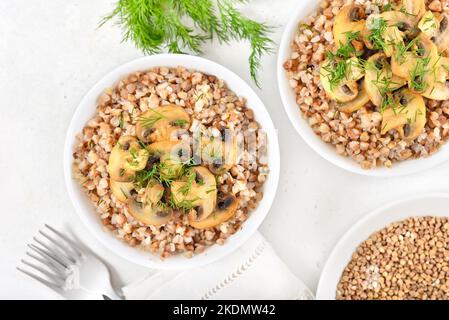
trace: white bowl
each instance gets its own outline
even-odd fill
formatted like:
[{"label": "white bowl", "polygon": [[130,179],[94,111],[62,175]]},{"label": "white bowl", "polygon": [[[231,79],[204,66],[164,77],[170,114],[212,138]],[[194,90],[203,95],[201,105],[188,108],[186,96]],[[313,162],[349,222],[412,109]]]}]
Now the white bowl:
[{"label": "white bowl", "polygon": [[449,157],[449,147],[445,146],[435,154],[427,158],[423,158],[415,160],[409,160],[394,164],[392,169],[384,168],[379,168],[368,170],[364,170],[351,158],[342,156],[337,153],[334,146],[323,141],[315,134],[307,122],[303,117],[296,100],[294,92],[290,85],[283,67],[284,62],[288,60],[292,52],[290,46],[294,39],[298,28],[298,24],[319,7],[319,1],[313,0],[302,0],[297,2],[297,7],[292,10],[292,17],[284,31],[280,46],[277,65],[278,84],[284,107],[293,125],[299,134],[312,149],[325,159],[339,167],[355,173],[370,176],[390,177],[395,176],[401,176],[418,172],[431,168],[446,161]]},{"label": "white bowl", "polygon": [[384,228],[391,223],[401,221],[411,217],[426,216],[449,217],[449,194],[430,194],[428,195],[416,196],[404,199],[398,201],[384,206],[372,212],[353,226],[339,241],[333,250],[324,267],[319,282],[316,297],[319,300],[334,300],[336,295],[336,290],[342,274],[345,268],[350,261],[353,253],[359,245],[370,237],[374,233]]},{"label": "white bowl", "polygon": [[[278,185],[280,165],[280,155],[277,134],[270,116],[262,102],[252,89],[239,77],[232,72],[217,63],[198,57],[184,55],[162,54],[142,58],[128,63],[119,67],[108,74],[95,85],[86,95],[76,110],[67,132],[64,154],[64,172],[67,189],[77,213],[86,226],[107,248],[121,256],[137,264],[158,269],[184,269],[204,265],[218,260],[231,253],[248,240],[257,230],[270,210]],[[159,256],[129,246],[104,229],[99,218],[91,202],[73,177],[72,168],[73,159],[72,155],[76,136],[95,113],[97,99],[104,90],[117,84],[120,79],[132,72],[146,70],[158,66],[176,67],[181,66],[217,76],[225,81],[230,89],[238,95],[246,98],[249,107],[254,111],[255,117],[267,134],[268,138],[268,164],[270,168],[270,172],[264,187],[264,196],[256,210],[252,211],[249,218],[243,225],[242,229],[228,239],[225,245],[221,246],[217,245],[208,248],[204,253],[188,259],[180,255],[161,260]]]}]

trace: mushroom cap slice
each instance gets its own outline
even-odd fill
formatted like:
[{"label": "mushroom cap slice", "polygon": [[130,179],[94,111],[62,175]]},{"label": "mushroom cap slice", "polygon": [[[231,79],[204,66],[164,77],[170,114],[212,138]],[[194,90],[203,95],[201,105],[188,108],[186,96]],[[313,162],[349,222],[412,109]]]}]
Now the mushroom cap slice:
[{"label": "mushroom cap slice", "polygon": [[235,214],[239,206],[239,202],[234,195],[224,195],[220,194],[217,201],[217,207],[215,211],[208,217],[204,219],[200,220],[196,220],[196,214],[192,212],[189,215],[189,222],[191,226],[197,229],[202,229],[211,228],[216,226],[232,218]]},{"label": "mushroom cap slice", "polygon": [[419,20],[423,17],[426,12],[426,7],[425,0],[403,0],[399,5],[404,7],[398,9],[398,10],[405,9],[405,13],[415,20]]},{"label": "mushroom cap slice", "polygon": [[234,165],[238,163],[241,149],[239,147],[239,139],[240,137],[230,130],[226,130],[226,137],[216,138],[218,137],[210,137],[203,135],[195,139],[194,152],[200,163],[207,166],[212,173],[216,175],[220,175],[230,170]]},{"label": "mushroom cap slice", "polygon": [[153,181],[146,189],[141,201],[137,201],[136,197],[129,199],[128,204],[129,213],[137,220],[146,225],[150,225],[159,226],[167,223],[172,218],[174,213],[172,209],[157,202],[162,198],[164,193],[164,189],[162,185]]},{"label": "mushroom cap slice", "polygon": [[348,113],[352,113],[357,111],[363,107],[368,103],[369,103],[370,99],[365,88],[364,81],[366,80],[362,80],[359,84],[359,89],[358,96],[353,100],[352,101],[341,104],[338,105],[338,110],[341,112]]},{"label": "mushroom cap slice", "polygon": [[148,147],[148,151],[151,159],[159,159],[159,168],[160,176],[165,179],[170,180],[178,178],[182,173],[183,165],[189,161],[192,156],[190,147],[188,143],[179,141],[160,141],[150,144]]},{"label": "mushroom cap slice", "polygon": [[438,22],[439,20],[439,25],[438,34],[432,37],[431,39],[437,47],[440,52],[444,52],[448,49],[449,45],[449,15],[446,13],[442,13],[444,14],[440,14],[436,15]]},{"label": "mushroom cap slice", "polygon": [[340,11],[335,18],[333,30],[334,40],[337,48],[347,43],[347,34],[350,32],[359,32],[361,33],[365,25],[365,10],[364,6],[358,5],[345,5]]},{"label": "mushroom cap slice", "polygon": [[[172,201],[177,205],[182,206],[183,203],[188,203],[188,206],[192,207],[195,212],[198,219],[205,219],[215,210],[217,201],[217,188],[215,176],[205,167],[194,167],[191,168],[193,176],[190,176],[191,181],[174,181],[171,186]],[[188,176],[186,180],[190,180]]]},{"label": "mushroom cap slice", "polygon": [[437,63],[439,59],[438,49],[428,36],[422,33],[417,37],[416,37],[411,46],[414,51],[410,51],[402,52],[398,51],[392,56],[391,61],[391,66],[393,74],[410,81],[414,72],[415,68],[417,68],[419,63],[423,63],[423,59],[428,60],[428,66],[423,66],[426,68]]},{"label": "mushroom cap slice", "polygon": [[149,156],[148,152],[143,145],[140,144],[136,138],[129,136],[122,136],[112,150],[110,155],[107,169],[112,180],[119,182],[130,182],[135,173],[145,168]]},{"label": "mushroom cap slice", "polygon": [[357,80],[361,79],[364,73],[359,65],[357,58],[352,58],[344,62],[339,62],[338,64],[345,63],[344,70],[346,74],[342,76],[343,78],[337,84],[331,84],[332,74],[337,67],[337,62],[328,59],[322,62],[320,69],[320,77],[321,83],[327,94],[334,100],[341,103],[352,101],[358,96],[358,89]]},{"label": "mushroom cap slice", "polygon": [[404,135],[404,138],[411,141],[417,138],[423,132],[426,122],[426,108],[424,100],[421,95],[415,93],[407,89],[403,89],[395,94],[394,101],[395,99],[397,106],[392,106],[384,111],[383,114],[382,128],[381,133],[384,134],[393,129],[397,129],[400,133]]},{"label": "mushroom cap slice", "polygon": [[441,101],[449,100],[449,58],[445,57],[441,57],[436,68],[435,72],[429,72],[424,76],[424,81],[427,85],[426,90],[421,94],[425,97],[429,99]]},{"label": "mushroom cap slice", "polygon": [[436,16],[434,15],[432,11],[427,11],[422,18],[418,24],[418,27],[421,31],[423,33],[430,38],[437,36],[439,33],[439,27],[440,23]]},{"label": "mushroom cap slice", "polygon": [[184,108],[176,105],[168,105],[149,110],[140,116],[136,124],[136,134],[139,139],[145,142],[152,142],[170,140],[177,140],[176,133],[186,130],[190,127],[190,118]]},{"label": "mushroom cap slice", "polygon": [[130,182],[120,182],[112,180],[110,180],[110,188],[112,192],[117,199],[118,200],[122,202],[127,202],[127,200],[131,197],[131,193],[134,188],[135,188],[134,183]]},{"label": "mushroom cap slice", "polygon": [[365,76],[364,87],[372,103],[379,108],[382,106],[384,99],[386,93],[400,88],[406,84],[406,80],[394,75],[388,62],[386,55],[382,53],[378,53],[368,58]]},{"label": "mushroom cap slice", "polygon": [[[397,45],[402,42],[405,36],[412,37],[416,36],[416,29],[415,27],[416,23],[410,15],[397,11],[389,11],[379,14],[372,14],[367,18],[364,30],[362,32],[363,38],[366,45],[369,49],[382,49],[388,58],[392,56]],[[374,48],[374,44],[370,40],[373,30],[378,30],[382,32],[380,36],[385,44],[380,48]]]},{"label": "mushroom cap slice", "polygon": [[394,55],[395,51],[399,44],[404,43],[404,33],[400,31],[398,27],[394,26],[387,28],[383,36],[384,39],[386,44],[384,50],[384,52],[387,57],[391,57]]}]

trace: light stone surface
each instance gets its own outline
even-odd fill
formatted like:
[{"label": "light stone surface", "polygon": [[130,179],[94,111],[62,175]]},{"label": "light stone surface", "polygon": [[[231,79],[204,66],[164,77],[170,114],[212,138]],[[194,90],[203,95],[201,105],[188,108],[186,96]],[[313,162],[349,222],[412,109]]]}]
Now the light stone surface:
[{"label": "light stone surface", "polygon": [[[113,0],[84,1],[80,0],[1,0],[0,5],[0,144],[2,148],[0,152],[0,198],[2,204],[0,234],[0,298],[51,299],[59,297],[40,285],[18,273],[15,268],[25,252],[25,245],[45,222],[65,230],[69,228],[114,267],[115,285],[122,285],[138,279],[150,271],[125,261],[108,251],[87,232],[77,217],[66,193],[63,177],[62,161],[65,133],[72,115],[83,96],[102,76],[119,65],[143,55],[129,43],[121,43],[119,29],[109,24],[101,29],[97,28],[100,18],[112,10]],[[378,206],[404,196],[420,193],[449,191],[449,163],[423,173],[401,178],[378,179],[359,176],[341,170],[322,159],[309,148],[296,133],[283,109],[277,88],[276,75],[276,55],[264,57],[260,78],[263,89],[259,90],[251,83],[265,103],[279,132],[282,157],[280,186],[273,207],[261,230],[293,272],[314,290],[326,258],[341,235],[361,217]],[[276,26],[274,38],[278,44],[283,29],[297,0],[254,0],[243,9],[246,14]],[[249,50],[244,43],[227,46],[214,44],[205,48],[204,57],[222,64],[250,82],[246,57]]]}]

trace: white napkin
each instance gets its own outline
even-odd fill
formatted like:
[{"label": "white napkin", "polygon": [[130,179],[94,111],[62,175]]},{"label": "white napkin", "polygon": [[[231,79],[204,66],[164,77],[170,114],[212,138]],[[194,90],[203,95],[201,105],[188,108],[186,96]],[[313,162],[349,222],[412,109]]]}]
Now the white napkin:
[{"label": "white napkin", "polygon": [[163,271],[154,273],[135,283],[127,286],[122,289],[126,299],[140,299],[157,300],[161,299],[204,300],[224,300],[237,299],[272,300],[285,299],[306,300],[313,299],[313,295],[300,279],[296,277],[280,259],[260,233],[256,233],[250,240],[234,253],[215,263],[186,271]]}]

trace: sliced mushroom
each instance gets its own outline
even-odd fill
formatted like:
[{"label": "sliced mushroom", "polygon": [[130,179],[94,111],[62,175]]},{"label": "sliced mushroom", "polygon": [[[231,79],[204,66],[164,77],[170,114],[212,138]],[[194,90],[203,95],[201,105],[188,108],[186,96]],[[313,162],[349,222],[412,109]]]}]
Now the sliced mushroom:
[{"label": "sliced mushroom", "polygon": [[426,108],[423,97],[407,89],[404,89],[394,94],[395,105],[390,107],[383,112],[382,128],[381,133],[385,134],[389,131],[395,129],[403,135],[403,137],[410,141],[415,139],[423,132],[426,122]]},{"label": "sliced mushroom", "polygon": [[239,137],[232,132],[225,137],[221,137],[225,140],[211,136],[211,137],[203,135],[195,139],[195,143],[194,152],[200,163],[208,167],[210,171],[216,175],[220,175],[231,169],[234,165],[238,163],[239,153]]},{"label": "sliced mushroom", "polygon": [[[347,5],[342,8],[338,14],[335,19],[333,31],[335,43],[338,48],[343,45],[347,44],[347,36],[349,32],[355,33],[356,31],[361,33],[365,25],[365,10],[363,6],[359,5]],[[353,43],[354,47],[358,47],[358,43]],[[359,42],[361,45],[361,42],[354,39],[354,42]]]},{"label": "sliced mushroom", "polygon": [[423,81],[427,84],[426,89],[422,94],[425,97],[429,99],[441,101],[449,100],[449,58],[445,57],[441,57],[439,61],[438,60],[438,65],[434,67],[436,71],[430,70],[426,74]]},{"label": "sliced mushroom", "polygon": [[364,87],[372,103],[379,108],[382,106],[384,99],[386,93],[400,88],[406,84],[405,79],[395,76],[392,72],[386,56],[382,53],[378,53],[368,58],[365,76]]},{"label": "sliced mushroom", "polygon": [[148,146],[149,156],[149,160],[155,159],[155,161],[159,160],[160,164],[159,166],[159,170],[161,177],[168,180],[172,180],[178,178],[182,174],[183,164],[187,163],[192,157],[191,152],[191,148],[187,143],[178,141],[161,141],[159,142],[155,142]]},{"label": "sliced mushroom", "polygon": [[433,13],[432,11],[427,11],[423,17],[422,18],[418,25],[418,27],[421,31],[423,33],[430,38],[436,37],[439,33],[439,27],[440,23],[439,21]]},{"label": "sliced mushroom", "polygon": [[136,197],[132,197],[128,202],[129,212],[135,219],[146,225],[150,225],[159,226],[167,223],[172,218],[174,213],[172,209],[167,206],[160,203],[159,202],[162,197],[164,193],[164,189],[162,185],[154,181],[150,183],[145,191],[145,193],[140,201],[137,200]]},{"label": "sliced mushroom", "polygon": [[174,105],[168,105],[149,110],[140,116],[136,125],[136,133],[139,139],[145,142],[152,142],[170,140],[177,140],[177,133],[187,130],[190,126],[190,117],[182,107]]},{"label": "sliced mushroom", "polygon": [[414,41],[411,47],[412,51],[401,52],[397,52],[392,56],[391,61],[391,66],[393,74],[410,81],[415,69],[419,63],[422,63],[423,59],[428,59],[429,63],[428,64],[429,66],[438,62],[439,56],[437,47],[432,42],[424,33],[421,33]]},{"label": "sliced mushroom", "polygon": [[235,196],[231,195],[226,195],[220,194],[217,201],[217,206],[214,212],[210,216],[205,219],[199,220],[196,219],[196,215],[192,212],[189,216],[189,222],[191,226],[197,229],[201,229],[210,228],[214,227],[232,218],[237,210],[239,203]]},{"label": "sliced mushroom", "polygon": [[[389,11],[379,14],[372,14],[367,18],[364,30],[362,32],[363,38],[366,45],[369,49],[382,49],[388,58],[393,55],[395,49],[399,43],[403,42],[405,37],[415,37],[417,32],[415,26],[416,23],[410,15],[397,11]],[[382,39],[385,44],[380,48],[374,48],[374,45],[371,41],[371,37],[373,30],[377,30],[382,28]]]},{"label": "sliced mushroom", "polygon": [[183,207],[183,204],[193,207],[192,211],[194,211],[198,220],[205,219],[212,214],[216,206],[217,200],[217,188],[215,176],[205,167],[193,167],[192,171],[194,179],[189,181],[189,176],[182,181],[174,181],[171,185],[170,189],[172,197],[172,201],[178,206]]},{"label": "sliced mushroom", "polygon": [[338,102],[343,103],[348,102],[353,100],[357,97],[358,93],[358,89],[357,80],[361,79],[364,74],[360,67],[358,62],[356,62],[357,58],[352,58],[345,62],[347,64],[346,69],[346,74],[344,78],[340,80],[340,82],[336,84],[331,83],[332,72],[336,66],[336,61],[326,60],[321,64],[320,71],[320,78],[322,86],[330,97]]},{"label": "sliced mushroom", "polygon": [[440,52],[444,52],[448,49],[449,45],[449,16],[447,13],[443,13],[436,16],[439,23],[439,27],[437,35],[433,36],[431,39],[432,41],[437,47]]},{"label": "sliced mushroom", "polygon": [[112,192],[117,199],[118,200],[122,202],[126,202],[130,198],[132,194],[131,194],[134,189],[134,183],[130,182],[119,182],[112,180],[110,182],[110,187]]},{"label": "sliced mushroom", "polygon": [[345,113],[352,113],[360,109],[366,105],[370,100],[364,85],[364,80],[363,80],[359,82],[359,92],[357,97],[352,101],[341,104],[338,105],[338,110]]},{"label": "sliced mushroom", "polygon": [[418,21],[423,17],[426,12],[426,9],[425,0],[405,0],[400,3],[401,7],[398,11],[405,11],[404,13],[408,15],[411,18]]},{"label": "sliced mushroom", "polygon": [[143,170],[145,167],[150,154],[143,145],[139,143],[136,138],[129,136],[122,136],[112,150],[109,158],[108,169],[109,174],[112,180],[119,182],[130,182],[137,171]]}]

